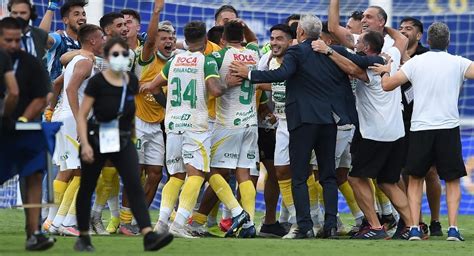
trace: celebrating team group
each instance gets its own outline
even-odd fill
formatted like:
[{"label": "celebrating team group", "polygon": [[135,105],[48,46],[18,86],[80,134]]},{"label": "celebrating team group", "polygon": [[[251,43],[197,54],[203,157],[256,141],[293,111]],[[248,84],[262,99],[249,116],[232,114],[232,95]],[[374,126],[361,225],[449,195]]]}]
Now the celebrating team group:
[{"label": "celebrating team group", "polygon": [[[214,27],[208,30],[203,21],[192,21],[183,26],[184,42],[176,39],[176,29],[171,22],[158,20],[165,1],[155,0],[146,34],[140,31],[140,14],[130,9],[105,14],[100,20],[100,26],[87,23],[83,1],[71,0],[61,4],[51,0],[39,28],[48,31],[58,8],[66,29],[44,35],[44,58],[36,46],[35,29],[9,17],[0,21],[0,38],[9,35],[6,31],[22,29],[21,49],[41,60],[51,79],[52,88],[43,119],[63,123],[57,135],[53,161],[59,171],[53,181],[54,205],[43,210],[42,229],[50,233],[79,237],[74,248],[79,251],[93,251],[90,234],[105,235],[118,232],[128,236],[144,234],[145,250],[157,250],[170,243],[173,237],[194,238],[212,235],[208,229],[218,225],[226,237],[253,238],[257,236],[296,239],[316,237],[335,239],[347,235],[354,239],[393,239],[420,240],[443,235],[439,215],[441,190],[440,179],[445,180],[448,212],[447,241],[464,241],[457,227],[457,214],[461,196],[459,181],[466,173],[462,156],[459,125],[458,98],[463,81],[474,78],[474,69],[470,60],[447,53],[450,35],[448,26],[438,21],[430,25],[427,34],[428,49],[421,45],[424,25],[416,18],[407,17],[400,21],[398,30],[386,27],[387,15],[382,7],[370,6],[366,10],[353,12],[345,26],[340,26],[339,0],[330,0],[327,22],[313,15],[291,15],[282,23],[270,27],[270,43],[260,48],[256,35],[234,7],[227,4],[216,10]],[[259,226],[255,224],[256,187],[261,163],[266,169],[264,188],[265,214]],[[346,230],[338,215],[338,190],[342,193],[353,216],[353,227]],[[55,241],[34,229],[30,229],[30,249],[48,249]],[[30,21],[23,14],[32,10],[29,0],[11,0],[9,6],[12,17]],[[158,189],[162,189],[158,220],[153,229],[148,211]],[[422,220],[421,203],[425,181],[432,218],[428,226]],[[102,212],[107,206],[112,216],[105,227],[102,221]],[[165,187],[158,186],[167,172]],[[222,207],[222,220],[217,220],[217,213]],[[22,114],[17,121],[31,121]],[[123,185],[122,195],[119,201],[120,181]],[[276,209],[281,194],[280,214]]]}]

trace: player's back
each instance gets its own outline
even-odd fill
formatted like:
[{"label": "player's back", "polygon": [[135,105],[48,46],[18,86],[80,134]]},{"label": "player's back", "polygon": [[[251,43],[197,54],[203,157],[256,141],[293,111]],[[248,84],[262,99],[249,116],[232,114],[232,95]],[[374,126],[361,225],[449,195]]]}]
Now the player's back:
[{"label": "player's back", "polygon": [[[214,60],[204,56],[201,52],[194,52],[186,51],[175,56],[169,65],[169,70],[166,70],[166,65],[163,71],[168,80],[168,91],[165,122],[167,132],[175,132],[188,130],[197,131],[206,131],[208,128],[208,108],[207,103],[208,99],[208,95],[206,87],[206,71],[208,59],[215,63]],[[217,64],[214,64],[214,70]]]},{"label": "player's back", "polygon": [[[72,114],[72,112],[67,94],[67,89],[71,81],[72,75],[73,77],[75,67],[77,63],[82,60],[87,60],[87,58],[81,55],[77,55],[69,62],[65,69],[64,74],[64,84],[63,88],[61,92],[61,96],[62,100],[59,107],[56,111],[60,114]],[[78,90],[78,94],[79,104],[81,103],[84,96],[84,92],[88,82],[89,78],[86,78],[81,84]],[[94,69],[92,69],[90,77],[94,76]]]},{"label": "player's back", "polygon": [[[229,128],[239,128],[248,126],[257,125],[255,85],[246,80],[244,80],[240,86],[228,88],[223,95],[216,99],[216,122],[220,125]],[[256,66],[258,62],[258,52],[250,47],[239,49],[232,47],[228,47],[212,54],[216,60],[219,66],[219,73],[224,84],[225,82],[225,78],[229,71],[229,67],[234,60],[245,64],[252,70],[256,69]]]}]

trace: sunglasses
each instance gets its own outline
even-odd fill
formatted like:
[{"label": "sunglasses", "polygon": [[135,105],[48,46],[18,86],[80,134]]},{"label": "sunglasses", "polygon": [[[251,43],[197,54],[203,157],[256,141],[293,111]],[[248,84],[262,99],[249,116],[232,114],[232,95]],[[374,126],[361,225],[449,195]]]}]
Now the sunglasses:
[{"label": "sunglasses", "polygon": [[130,55],[129,51],[124,51],[120,52],[117,51],[113,52],[110,54],[114,57],[119,57],[117,56],[122,55],[124,57],[129,57],[129,53]]}]

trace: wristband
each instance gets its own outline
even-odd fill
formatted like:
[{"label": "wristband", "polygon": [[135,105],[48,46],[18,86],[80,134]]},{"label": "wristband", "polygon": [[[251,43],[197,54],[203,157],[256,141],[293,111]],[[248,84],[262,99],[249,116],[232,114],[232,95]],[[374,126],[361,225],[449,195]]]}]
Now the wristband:
[{"label": "wristband", "polygon": [[58,2],[54,1],[49,1],[48,5],[47,10],[55,11],[59,9],[59,5]]},{"label": "wristband", "polygon": [[389,72],[383,71],[380,75],[380,77],[382,77],[386,74],[391,74]]},{"label": "wristband", "polygon": [[18,119],[19,122],[26,123],[28,122],[28,119],[26,117],[22,116],[21,115]]}]

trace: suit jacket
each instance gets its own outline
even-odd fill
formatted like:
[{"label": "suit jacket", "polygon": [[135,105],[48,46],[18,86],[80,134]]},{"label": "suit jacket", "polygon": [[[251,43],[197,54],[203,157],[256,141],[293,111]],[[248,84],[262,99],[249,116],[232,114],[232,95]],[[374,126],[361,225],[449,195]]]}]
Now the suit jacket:
[{"label": "suit jacket", "polygon": [[31,34],[35,47],[36,54],[39,61],[46,66],[45,56],[47,43],[48,37],[48,33],[36,27],[30,27]]},{"label": "suit jacket", "polygon": [[[288,127],[290,131],[305,123],[314,124],[357,124],[357,114],[355,106],[355,100],[348,75],[343,72],[328,56],[312,51],[311,42],[315,39],[308,39],[303,42],[295,46],[290,47],[285,54],[282,65],[277,70],[263,71],[252,71],[250,75],[251,82],[256,83],[286,81],[286,106],[285,110],[287,119]],[[383,58],[376,56],[372,57],[366,56],[359,56],[348,52],[345,48],[338,46],[331,47],[339,53],[348,58],[364,70],[375,63],[383,63]]]}]

